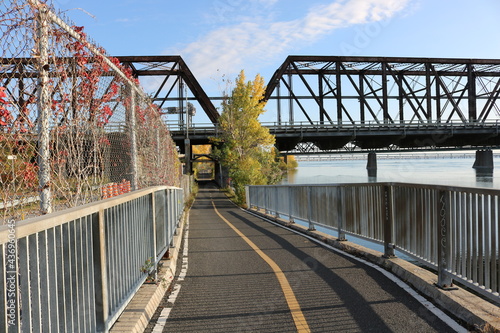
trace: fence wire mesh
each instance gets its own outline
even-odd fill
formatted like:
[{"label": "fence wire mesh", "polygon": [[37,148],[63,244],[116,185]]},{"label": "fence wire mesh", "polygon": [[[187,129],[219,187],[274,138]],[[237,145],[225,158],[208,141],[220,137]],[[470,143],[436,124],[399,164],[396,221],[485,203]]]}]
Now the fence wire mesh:
[{"label": "fence wire mesh", "polygon": [[[3,220],[24,218],[91,202],[127,191],[153,185],[179,186],[181,173],[175,146],[157,109],[132,76],[131,70],[121,65],[118,60],[107,55],[106,51],[88,38],[83,28],[77,26],[61,13],[57,13],[49,2],[12,0],[5,0],[0,3],[0,50],[1,54],[0,75],[0,207]],[[121,184],[112,188],[109,184]]]}]

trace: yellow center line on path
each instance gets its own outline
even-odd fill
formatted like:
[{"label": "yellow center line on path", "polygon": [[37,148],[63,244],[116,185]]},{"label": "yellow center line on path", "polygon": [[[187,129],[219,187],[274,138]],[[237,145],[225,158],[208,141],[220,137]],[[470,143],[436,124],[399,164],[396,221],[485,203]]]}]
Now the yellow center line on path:
[{"label": "yellow center line on path", "polygon": [[212,203],[213,207],[217,215],[243,239],[272,269],[276,276],[280,284],[285,297],[293,319],[298,332],[310,332],[308,324],[304,316],[292,289],[285,275],[277,264],[256,245],[229,221],[220,214],[216,207],[216,206],[213,200]]}]

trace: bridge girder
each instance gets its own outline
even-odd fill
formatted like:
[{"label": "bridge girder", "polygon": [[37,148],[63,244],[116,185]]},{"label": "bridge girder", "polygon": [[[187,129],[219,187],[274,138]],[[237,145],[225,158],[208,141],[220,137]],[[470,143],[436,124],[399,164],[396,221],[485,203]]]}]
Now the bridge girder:
[{"label": "bridge girder", "polygon": [[[179,110],[184,110],[187,100],[196,100],[204,111],[212,123],[218,123],[219,113],[181,56],[173,55],[164,55],[160,56],[122,56],[116,57],[123,65],[129,68],[135,78],[145,77],[158,78],[149,83],[156,90],[152,95],[152,100],[161,111],[167,101],[177,103]],[[33,82],[25,79],[37,79],[39,74],[36,58],[0,58],[0,66],[2,70],[0,76],[3,86],[7,86],[12,81],[17,81],[18,90],[23,93],[9,92],[13,101],[22,109],[27,100],[36,98],[37,86]],[[50,60],[61,66],[72,66],[76,58],[57,58]],[[185,83],[193,97],[186,96],[183,88]],[[102,73],[102,77],[114,75],[113,71]],[[114,81],[110,80],[104,90],[108,90]],[[88,63],[94,62],[95,58],[89,57]],[[185,117],[181,111],[179,117]]]}]

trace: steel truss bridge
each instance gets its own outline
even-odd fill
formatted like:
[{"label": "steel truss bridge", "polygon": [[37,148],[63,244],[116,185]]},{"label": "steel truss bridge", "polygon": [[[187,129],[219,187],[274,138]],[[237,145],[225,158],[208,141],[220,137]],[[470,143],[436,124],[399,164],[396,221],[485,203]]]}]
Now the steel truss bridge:
[{"label": "steel truss bridge", "polygon": [[[500,59],[458,59],[326,56],[289,56],[276,71],[268,83],[264,98],[268,102],[266,116],[273,122],[262,122],[276,137],[276,146],[283,154],[338,152],[365,150],[450,149],[484,147],[500,147],[499,127],[500,111]],[[193,144],[209,144],[209,137],[217,135],[219,114],[213,102],[223,100],[221,96],[209,97],[180,56],[130,56],[117,58],[131,69],[134,76],[147,80],[147,86],[153,91],[151,98],[165,114],[175,114],[179,118],[171,128],[172,134],[180,148],[184,150],[184,140],[187,134]],[[210,124],[189,123],[192,113],[191,103],[197,103],[209,118]],[[19,77],[37,76],[36,72],[28,58],[15,62]],[[2,59],[3,66],[14,59]],[[20,96],[19,101],[20,105],[26,97]]]},{"label": "steel truss bridge", "polygon": [[[271,103],[276,100],[277,127],[272,129],[277,136],[289,138],[285,140],[277,139],[280,150],[289,151],[294,149],[299,142],[310,142],[323,151],[347,147],[349,142],[362,149],[411,149],[429,147],[497,146],[499,142],[497,121],[500,111],[497,101],[500,93],[500,60],[356,57],[310,56],[289,56],[269,81],[265,97]],[[297,125],[299,116],[302,121]],[[299,133],[295,137],[291,132]]]},{"label": "steel truss bridge", "polygon": [[[319,56],[289,56],[276,71],[268,83],[265,95],[267,114],[274,122],[262,122],[276,137],[276,146],[282,153],[300,153],[343,152],[359,149],[366,150],[449,149],[500,146],[499,130],[500,106],[498,99],[500,94],[500,59],[461,59]],[[124,64],[130,66],[136,76],[162,76],[153,98],[162,110],[165,102],[177,101],[179,110],[187,109],[184,104],[196,99],[212,123],[208,124],[186,123],[188,117],[180,112],[178,121],[171,128],[174,138],[182,149],[184,138],[188,135],[192,144],[208,143],[208,137],[217,135],[217,122],[219,115],[212,102],[223,97],[208,97],[180,57],[176,56],[160,56],[156,57],[119,57]],[[189,88],[191,95],[183,90],[183,86]]]}]

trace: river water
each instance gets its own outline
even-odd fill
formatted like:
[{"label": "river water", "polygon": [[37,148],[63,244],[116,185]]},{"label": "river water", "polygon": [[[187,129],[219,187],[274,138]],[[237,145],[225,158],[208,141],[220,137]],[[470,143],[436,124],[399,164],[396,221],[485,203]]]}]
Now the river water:
[{"label": "river water", "polygon": [[495,154],[494,164],[498,169],[489,174],[477,174],[476,169],[472,168],[474,161],[474,153],[450,154],[427,153],[422,155],[406,155],[402,154],[397,156],[386,155],[377,157],[377,177],[369,177],[366,167],[367,163],[367,156],[353,156],[357,159],[349,159],[349,155],[344,155],[342,160],[338,158],[327,161],[300,161],[297,169],[288,173],[281,184],[309,184],[342,183],[389,182],[399,182],[456,186],[475,187],[482,187],[500,189],[500,157]]}]

